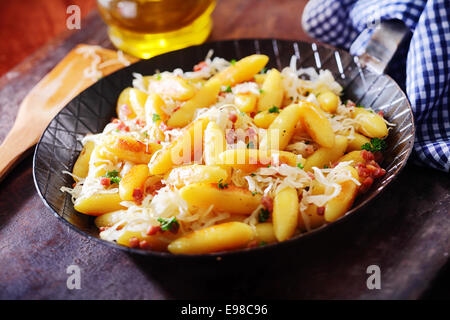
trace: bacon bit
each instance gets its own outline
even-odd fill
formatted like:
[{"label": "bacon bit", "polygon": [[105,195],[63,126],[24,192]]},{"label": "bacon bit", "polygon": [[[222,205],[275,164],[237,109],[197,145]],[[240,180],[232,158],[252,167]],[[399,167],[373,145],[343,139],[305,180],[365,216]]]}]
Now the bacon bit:
[{"label": "bacon bit", "polygon": [[346,107],[355,107],[356,105],[353,101],[349,100],[347,100]]},{"label": "bacon bit", "polygon": [[133,190],[133,195],[132,193],[133,198],[138,204],[142,203],[142,202],[144,195],[142,190],[137,188]]},{"label": "bacon bit", "polygon": [[138,119],[135,121],[136,125],[137,125],[141,127],[145,127],[146,123],[144,120]]},{"label": "bacon bit", "polygon": [[111,179],[106,177],[102,177],[100,180],[101,185],[105,186],[106,187],[110,186],[111,184]]},{"label": "bacon bit", "polygon": [[254,240],[250,241],[247,245],[248,248],[252,248],[257,247],[258,244],[257,240]]},{"label": "bacon bit", "polygon": [[139,242],[139,245],[140,249],[148,249],[150,248],[148,242],[145,240],[143,240]]},{"label": "bacon bit", "polygon": [[147,231],[146,234],[150,236],[151,235],[153,235],[160,231],[161,231],[161,227],[159,226],[150,226]]},{"label": "bacon bit", "polygon": [[314,153],[314,147],[312,145],[308,145],[305,147],[305,151],[307,155],[312,155],[310,154]]},{"label": "bacon bit", "polygon": [[159,140],[156,141],[157,144],[161,144],[161,141]]},{"label": "bacon bit", "polygon": [[236,122],[238,118],[236,114],[237,113],[232,112],[234,113],[230,113],[228,117],[229,120],[234,123]]},{"label": "bacon bit", "polygon": [[303,198],[303,192],[301,192],[298,197],[298,201],[301,202]]},{"label": "bacon bit", "polygon": [[367,169],[365,164],[358,163],[356,166],[357,171],[359,176],[363,178],[365,178],[369,176],[370,175],[370,171]]},{"label": "bacon bit", "polygon": [[266,196],[263,196],[261,200],[261,204],[270,212],[274,211],[273,210],[273,198],[269,196],[265,195]]},{"label": "bacon bit", "polygon": [[193,67],[193,71],[199,71],[208,66],[208,64],[204,61],[203,61],[199,63]]},{"label": "bacon bit", "polygon": [[380,110],[377,114],[381,116],[382,117],[384,117],[384,112]]},{"label": "bacon bit", "polygon": [[251,112],[250,115],[251,118],[254,118],[256,114],[256,112]]},{"label": "bacon bit", "polygon": [[325,212],[325,207],[321,206],[323,207],[317,207],[316,213],[318,214],[316,215],[323,216]]},{"label": "bacon bit", "polygon": [[360,193],[364,193],[368,191],[373,183],[373,181],[374,181],[372,177],[367,177],[362,183],[359,189]]},{"label": "bacon bit", "polygon": [[158,182],[154,184],[147,187],[146,192],[153,195],[154,197],[157,194],[158,190],[162,188],[165,185],[160,181],[158,181]]},{"label": "bacon bit", "polygon": [[77,183],[73,183],[72,186],[72,188],[75,188],[76,184]]},{"label": "bacon bit", "polygon": [[118,125],[117,129],[122,131],[123,130],[127,132],[131,131],[129,130],[131,129],[127,126],[126,126],[124,122],[120,121],[119,125]]},{"label": "bacon bit", "polygon": [[315,177],[313,173],[309,172],[307,172],[307,175],[313,180],[315,180]]},{"label": "bacon bit", "polygon": [[131,248],[135,248],[139,246],[139,242],[140,243],[138,238],[137,237],[133,237],[129,239],[129,245]]},{"label": "bacon bit", "polygon": [[180,225],[177,223],[173,223],[170,230],[171,233],[176,234],[178,232]]},{"label": "bacon bit", "polygon": [[366,150],[362,150],[361,153],[362,158],[366,160],[366,161],[370,161],[375,159],[375,158],[372,152]]},{"label": "bacon bit", "polygon": [[110,228],[108,227],[101,227],[99,228],[100,232],[101,232],[105,231]]},{"label": "bacon bit", "polygon": [[116,124],[121,122],[122,121],[116,118],[113,118],[112,121],[113,124]]}]

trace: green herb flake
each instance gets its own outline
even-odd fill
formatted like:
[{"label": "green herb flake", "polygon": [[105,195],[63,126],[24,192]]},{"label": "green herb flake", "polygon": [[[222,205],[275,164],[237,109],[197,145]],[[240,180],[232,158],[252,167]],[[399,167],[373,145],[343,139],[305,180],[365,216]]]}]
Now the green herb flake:
[{"label": "green herb flake", "polygon": [[267,72],[267,68],[265,67],[261,69],[263,70],[260,71],[261,74],[265,74]]},{"label": "green herb flake", "polygon": [[262,241],[257,245],[261,247],[267,245],[267,242],[263,241]]},{"label": "green herb flake", "polygon": [[158,218],[157,220],[160,224],[161,230],[164,231],[169,231],[176,232],[176,229],[177,231],[179,227],[179,223],[176,219],[176,217],[173,217],[169,218]]},{"label": "green herb flake", "polygon": [[111,183],[119,184],[119,183],[121,179],[119,176],[119,172],[116,170],[112,170],[114,171],[108,171],[103,177],[109,178]]},{"label": "green herb flake", "polygon": [[271,107],[273,108],[268,109],[268,112],[271,113],[280,113],[280,111],[278,107],[276,106]]},{"label": "green herb flake", "polygon": [[365,107],[361,105],[356,105],[357,108],[363,108],[364,110]]},{"label": "green herb flake", "polygon": [[236,64],[236,60],[234,59],[233,58],[230,62],[230,64],[234,66]]},{"label": "green herb flake", "polygon": [[259,93],[261,94],[265,92],[264,91],[263,89],[259,89]]},{"label": "green herb flake", "polygon": [[247,145],[247,149],[253,149],[254,147],[254,145],[252,141],[250,141]]},{"label": "green herb flake", "polygon": [[253,177],[257,175],[255,173],[251,173],[251,174],[249,175]]},{"label": "green herb flake", "polygon": [[258,217],[259,222],[266,222],[270,217],[270,213],[267,209],[263,208],[264,209],[261,209],[259,214]]},{"label": "green herb flake", "polygon": [[218,181],[218,185],[219,189],[224,189],[228,188],[228,183],[222,183],[223,179],[221,179]]},{"label": "green herb flake", "polygon": [[157,122],[157,121],[161,120],[161,118],[159,114],[153,114],[153,117],[152,118],[153,122]]},{"label": "green herb flake", "polygon": [[225,89],[225,90],[222,91],[224,92],[231,93],[232,91],[231,87],[229,84]]},{"label": "green herb flake", "polygon": [[254,196],[258,193],[255,191],[254,191],[252,192],[252,196]]},{"label": "green herb flake", "polygon": [[156,76],[157,81],[158,80],[161,80],[161,74],[158,73]]},{"label": "green herb flake", "polygon": [[304,169],[304,166],[300,163],[298,163],[297,166],[298,168],[303,169]]},{"label": "green herb flake", "polygon": [[361,146],[361,150],[366,150],[372,152],[383,151],[387,146],[386,142],[384,140],[377,138],[372,138],[370,142],[371,143],[367,143]]},{"label": "green herb flake", "polygon": [[330,167],[328,165],[324,165],[323,167],[324,169],[328,169]]}]

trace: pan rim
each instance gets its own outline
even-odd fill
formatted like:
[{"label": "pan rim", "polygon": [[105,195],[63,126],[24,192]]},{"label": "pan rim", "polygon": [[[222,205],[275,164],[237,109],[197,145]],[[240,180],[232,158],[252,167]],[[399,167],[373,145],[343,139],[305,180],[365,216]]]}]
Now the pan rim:
[{"label": "pan rim", "polygon": [[[393,78],[386,74],[381,75],[387,77],[396,87],[405,99],[411,120],[411,136],[408,140],[408,145],[406,154],[403,160],[397,166],[392,174],[392,178],[386,183],[380,186],[375,190],[371,190],[370,194],[366,199],[350,209],[346,214],[334,222],[325,224],[321,227],[299,235],[285,241],[270,244],[260,247],[245,248],[231,251],[223,251],[204,254],[173,254],[168,252],[150,251],[126,247],[94,236],[80,229],[62,217],[49,203],[43,194],[36,176],[36,164],[39,148],[42,143],[42,139],[52,123],[60,114],[64,110],[75,100],[81,95],[99,82],[96,82],[81,92],[65,105],[53,118],[49,123],[43,132],[34,150],[32,166],[33,176],[34,183],[39,196],[47,208],[60,220],[81,235],[90,240],[93,240],[114,249],[118,249],[130,254],[146,257],[158,258],[167,259],[165,258],[186,260],[187,259],[206,260],[214,259],[215,260],[249,254],[291,246],[297,242],[307,239],[313,238],[331,228],[339,225],[348,220],[349,217],[361,212],[363,208],[381,194],[397,178],[399,174],[404,168],[412,152],[415,138],[415,128],[414,117],[410,102],[407,96]],[[206,42],[202,44],[181,49],[163,54],[155,57],[171,54],[179,53],[186,49],[211,45],[231,43],[238,41],[275,41],[292,43],[314,44],[327,50],[334,50],[349,55],[345,50],[315,42],[301,41],[293,39],[267,38],[237,38],[234,39]],[[144,64],[153,59],[154,57],[147,60],[140,60],[124,68],[118,70],[106,76],[99,81],[101,81],[105,78],[112,77],[116,74],[125,70],[137,64]],[[377,74],[372,71],[368,71]]]}]

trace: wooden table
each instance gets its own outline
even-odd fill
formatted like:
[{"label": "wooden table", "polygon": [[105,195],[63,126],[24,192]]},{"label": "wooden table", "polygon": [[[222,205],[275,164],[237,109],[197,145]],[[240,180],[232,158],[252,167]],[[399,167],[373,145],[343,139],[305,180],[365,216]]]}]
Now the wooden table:
[{"label": "wooden table", "polygon": [[[239,261],[221,261],[205,264],[193,262],[154,261],[128,255],[87,239],[58,221],[42,203],[34,189],[30,155],[5,180],[0,186],[0,298],[116,299],[231,298],[342,298],[379,299],[416,298],[428,296],[436,281],[448,281],[448,276],[440,277],[448,264],[450,214],[450,182],[448,175],[409,164],[392,185],[365,210],[349,221],[333,226],[327,233],[291,247]],[[227,0],[220,2],[214,14],[215,25],[211,40],[245,37],[273,37],[304,40],[308,38],[300,29],[300,17],[305,1]],[[90,43],[111,47],[103,24],[95,10],[84,21],[82,31],[60,36],[28,58],[0,79],[0,141],[4,138],[14,119],[19,103],[30,89],[77,43]],[[66,268],[74,263],[81,268],[81,290],[69,290],[66,286],[67,275]],[[381,270],[381,290],[368,290],[366,284],[368,265],[378,265]],[[439,288],[448,288],[446,284],[440,284]]]}]

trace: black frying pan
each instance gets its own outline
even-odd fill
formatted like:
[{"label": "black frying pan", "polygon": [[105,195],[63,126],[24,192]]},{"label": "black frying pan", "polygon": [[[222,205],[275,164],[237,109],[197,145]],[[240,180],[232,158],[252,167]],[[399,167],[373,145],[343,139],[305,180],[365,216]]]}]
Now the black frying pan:
[{"label": "black frying pan", "polygon": [[[163,258],[216,259],[220,257],[242,255],[261,252],[299,243],[305,239],[326,232],[331,225],[328,225],[284,242],[255,248],[201,255],[181,255],[132,249],[102,240],[98,237],[98,230],[93,222],[94,217],[81,214],[75,211],[69,195],[60,191],[60,186],[71,186],[73,182],[71,177],[62,173],[63,169],[70,172],[82,148],[80,141],[86,134],[100,132],[115,114],[116,101],[121,91],[132,84],[132,73],[153,74],[157,69],[163,71],[178,68],[189,71],[199,61],[203,60],[209,50],[213,48],[215,56],[223,57],[228,60],[241,58],[254,53],[263,53],[270,57],[268,67],[282,68],[289,65],[292,55],[297,55],[297,66],[330,70],[338,82],[343,86],[345,97],[374,110],[382,110],[387,120],[395,124],[387,139],[388,148],[385,152],[385,159],[382,165],[386,170],[386,174],[381,180],[376,181],[369,192],[359,197],[353,207],[344,217],[333,223],[334,225],[351,218],[384,189],[398,174],[405,164],[412,150],[414,138],[414,125],[412,111],[407,98],[395,81],[383,72],[405,33],[403,29],[395,29],[393,25],[382,24],[374,35],[366,53],[357,59],[344,51],[309,43],[271,39],[255,40],[246,39],[215,42],[187,48],[141,61],[105,77],[81,93],[59,112],[46,129],[36,147],[33,163],[33,172],[36,187],[40,196],[48,208],[62,221],[85,236],[109,246],[134,254]],[[385,39],[386,32],[390,32],[388,44],[383,48],[380,39]]]}]

